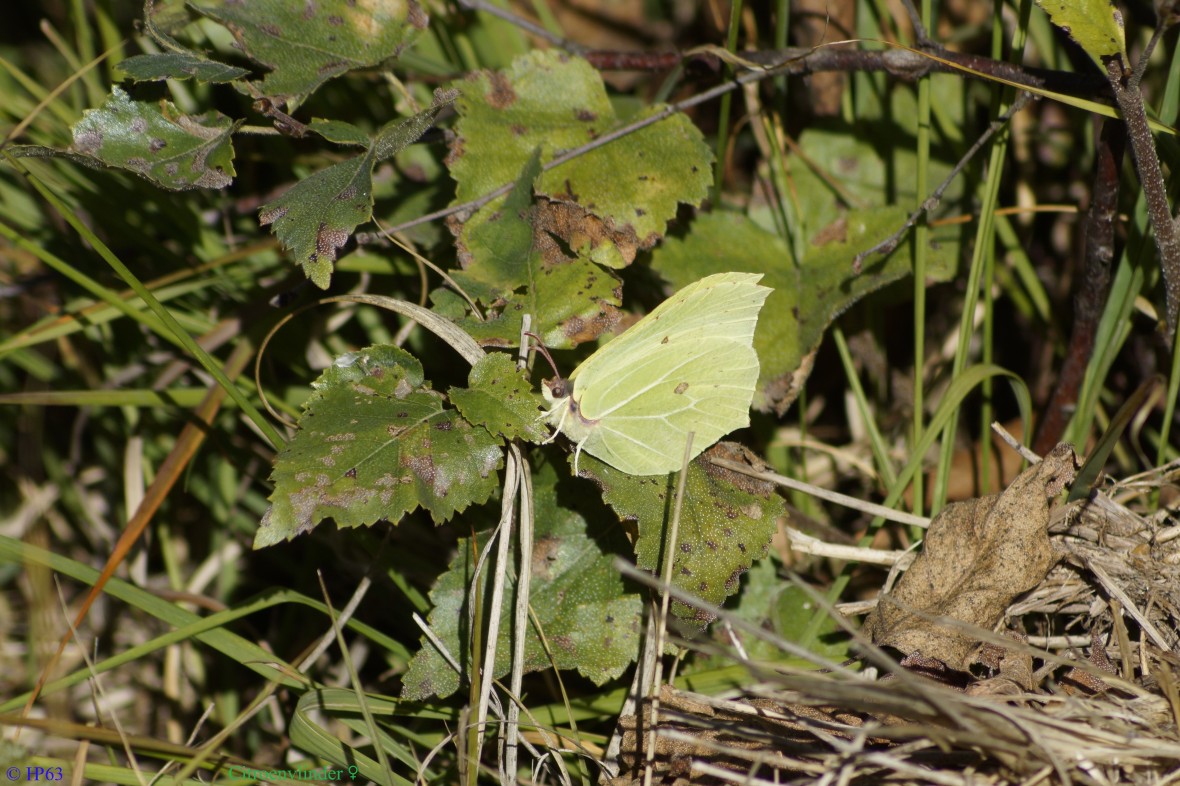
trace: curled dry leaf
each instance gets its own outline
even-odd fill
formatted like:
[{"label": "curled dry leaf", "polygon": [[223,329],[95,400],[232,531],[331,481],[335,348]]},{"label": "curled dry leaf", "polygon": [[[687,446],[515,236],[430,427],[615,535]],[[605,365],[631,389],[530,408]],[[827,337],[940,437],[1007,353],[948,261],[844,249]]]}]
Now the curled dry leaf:
[{"label": "curled dry leaf", "polygon": [[1039,585],[1056,560],[1047,532],[1050,519],[1049,504],[1075,477],[1079,464],[1071,446],[1061,443],[1039,463],[1021,473],[1003,493],[947,506],[931,523],[922,552],[890,595],[884,596],[865,622],[864,631],[876,645],[893,647],[908,655],[918,652],[958,670],[967,670],[978,641],[960,627],[945,622],[952,619],[990,631],[1000,621],[1007,607],[1017,596]]}]

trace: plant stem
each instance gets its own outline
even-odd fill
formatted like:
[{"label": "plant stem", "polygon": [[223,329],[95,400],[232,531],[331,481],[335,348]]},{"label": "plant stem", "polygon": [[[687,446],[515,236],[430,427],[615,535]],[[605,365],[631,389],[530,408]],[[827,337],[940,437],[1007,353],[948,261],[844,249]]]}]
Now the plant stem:
[{"label": "plant stem", "polygon": [[1127,128],[1127,133],[1146,203],[1149,220],[1155,235],[1165,287],[1165,302],[1167,331],[1166,340],[1170,346],[1177,329],[1177,316],[1180,311],[1180,236],[1168,205],[1165,186],[1158,156],[1147,120],[1141,93],[1127,85],[1128,74],[1125,70],[1121,58],[1111,57],[1106,60],[1107,74],[1119,109]]}]

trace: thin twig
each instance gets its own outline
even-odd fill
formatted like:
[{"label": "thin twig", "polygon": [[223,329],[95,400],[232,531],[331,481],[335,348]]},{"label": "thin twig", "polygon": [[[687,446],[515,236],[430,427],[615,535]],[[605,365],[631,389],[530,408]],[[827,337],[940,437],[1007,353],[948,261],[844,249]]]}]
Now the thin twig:
[{"label": "thin twig", "polygon": [[1152,36],[1144,50],[1140,55],[1132,74],[1128,82],[1128,88],[1133,90],[1138,91],[1142,77],[1144,74],[1151,55],[1162,36],[1168,28],[1165,20],[1161,19],[1154,30]]},{"label": "thin twig", "polygon": [[907,12],[914,30],[916,41],[920,47],[928,46],[931,42],[920,14],[913,4],[912,0],[901,0]]},{"label": "thin twig", "polygon": [[1129,595],[1108,575],[1104,569],[1093,560],[1085,559],[1085,565],[1108,593],[1122,604],[1126,612],[1136,621],[1152,640],[1158,646],[1166,652],[1171,651],[1172,645],[1137,606]]},{"label": "thin twig", "polygon": [[929,526],[929,519],[893,509],[834,492],[771,472],[759,472],[741,463],[715,458],[709,460],[715,465],[761,480],[795,490],[878,517],[904,524],[925,528]]},{"label": "thin twig", "polygon": [[[492,586],[485,607],[484,619],[474,619],[472,625],[484,626],[486,618],[485,648],[479,667],[482,671],[482,679],[476,713],[474,750],[473,761],[479,763],[492,695],[493,682],[496,672],[496,659],[507,575],[512,561],[511,551],[514,525],[516,521],[516,502],[520,479],[519,462],[521,458],[518,448],[513,444],[506,455],[504,481],[501,502],[501,515],[497,530],[498,541],[495,556],[496,569],[492,576]],[[473,591],[480,591],[484,580],[477,570],[472,583]],[[491,552],[490,543],[484,554]]]},{"label": "thin twig", "polygon": [[[986,58],[966,56],[937,50],[938,56],[949,62],[944,63],[920,56],[906,49],[869,52],[825,48],[817,50],[795,49],[743,54],[743,58],[762,65],[765,70],[749,71],[703,92],[666,107],[658,113],[625,125],[585,144],[571,149],[542,165],[542,171],[546,172],[588,152],[750,83],[782,75],[803,76],[826,71],[882,71],[900,79],[912,80],[934,72],[965,73],[952,68],[950,61],[971,69],[970,77],[980,74],[997,77],[1012,82],[1070,94],[1094,95],[1104,84],[1086,77],[1059,72],[1024,69]],[[468,216],[493,200],[511,191],[515,183],[509,182],[477,198],[432,212],[392,227],[387,231],[394,233],[454,215]]]},{"label": "thin twig", "polygon": [[996,434],[1007,444],[1023,458],[1031,464],[1036,464],[1041,461],[1041,457],[1035,452],[1026,447],[1021,443],[997,421],[993,421],[991,427]]},{"label": "thin twig", "polygon": [[897,550],[884,550],[829,543],[787,526],[786,531],[792,550],[802,553],[829,558],[862,563],[891,566],[897,565],[904,570],[916,557],[916,553]]},{"label": "thin twig", "polygon": [[459,5],[471,11],[483,12],[501,19],[551,44],[574,54],[583,55],[588,49],[577,43],[554,34],[540,25],[484,0],[459,0]]},{"label": "thin twig", "polygon": [[991,122],[987,128],[954,166],[947,176],[923,203],[914,210],[898,230],[888,238],[855,256],[852,263],[854,272],[859,273],[865,260],[869,257],[878,254],[886,255],[892,253],[900,244],[906,233],[915,225],[922,215],[932,213],[940,203],[941,199],[950,185],[990,139],[1010,121],[1014,114],[1024,108],[1033,97],[1031,93],[1021,92],[1008,110],[999,118]]}]

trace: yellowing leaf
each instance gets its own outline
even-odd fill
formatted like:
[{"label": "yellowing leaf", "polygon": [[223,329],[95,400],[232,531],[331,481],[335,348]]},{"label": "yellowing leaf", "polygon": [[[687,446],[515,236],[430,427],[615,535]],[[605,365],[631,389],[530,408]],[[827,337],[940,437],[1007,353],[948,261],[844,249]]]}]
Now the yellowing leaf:
[{"label": "yellowing leaf", "polygon": [[1120,56],[1126,61],[1125,34],[1121,13],[1110,0],[1037,0],[1037,4],[1047,13],[1054,24],[1061,28],[1095,61],[1102,73],[1106,74],[1106,67],[1102,62],[1105,57]]}]

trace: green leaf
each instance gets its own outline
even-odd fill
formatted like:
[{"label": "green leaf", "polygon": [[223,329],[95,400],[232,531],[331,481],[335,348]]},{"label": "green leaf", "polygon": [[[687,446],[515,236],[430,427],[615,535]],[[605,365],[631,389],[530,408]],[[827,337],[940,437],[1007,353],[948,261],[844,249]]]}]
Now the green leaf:
[{"label": "green leaf", "polygon": [[[860,275],[853,272],[851,262],[855,254],[889,236],[904,220],[906,213],[899,207],[852,211],[831,227],[827,237],[808,247],[801,265],[792,265],[786,242],[739,214],[722,212],[699,215],[684,238],[670,238],[652,254],[652,267],[678,288],[711,274],[728,271],[764,273],[762,284],[773,288],[755,334],[754,346],[760,357],[761,369],[755,407],[764,411],[773,409],[781,413],[790,405],[807,375],[798,373],[805,357],[817,347],[832,320],[860,298],[912,272],[908,243],[886,258],[870,258]],[[932,276],[947,276],[953,260],[935,250],[929,269]]]},{"label": "green leaf", "polygon": [[[800,257],[805,253],[806,244],[823,235],[846,215],[848,210],[900,205],[907,208],[928,195],[925,186],[918,194],[916,181],[910,174],[918,168],[915,147],[917,104],[911,90],[892,90],[887,110],[888,119],[876,118],[856,126],[838,123],[808,129],[799,136],[800,153],[788,159],[798,224],[798,237],[793,249]],[[932,88],[943,105],[950,105],[951,123],[958,121],[961,88],[951,91],[953,80],[934,80]],[[940,182],[953,167],[945,159],[959,153],[934,149],[928,162],[930,183]],[[949,208],[963,200],[964,187],[962,178],[955,178],[943,196],[941,205]],[[934,230],[942,243],[953,247],[948,253],[954,254],[960,242],[961,228],[953,227],[946,230]],[[759,221],[766,227],[773,226],[766,221]]]},{"label": "green leaf", "polygon": [[101,107],[87,111],[72,129],[73,143],[68,151],[59,151],[29,146],[16,155],[55,155],[94,167],[111,167],[130,171],[166,189],[223,188],[230,184],[235,173],[233,162],[234,153],[230,136],[240,124],[214,110],[199,116],[185,115],[168,101],[150,102],[132,101],[125,91],[113,86],[111,95]]},{"label": "green leaf", "polygon": [[1106,73],[1103,57],[1119,56],[1125,63],[1127,59],[1124,27],[1121,12],[1110,0],[1037,0],[1037,5],[1048,14],[1052,22],[1068,34],[1096,63],[1101,73]]},{"label": "green leaf", "polygon": [[307,126],[308,130],[335,144],[368,148],[371,143],[371,137],[362,129],[345,121],[316,118]]},{"label": "green leaf", "polygon": [[308,531],[324,519],[332,516],[340,527],[368,526],[383,518],[394,522],[420,506],[429,512],[435,522],[442,522],[472,504],[484,503],[495,491],[502,452],[498,441],[483,429],[474,427],[444,406],[443,397],[425,384],[421,365],[413,356],[392,345],[380,345],[342,356],[322,374],[300,420],[300,430],[278,455],[271,478],[276,487],[253,544],[257,549]]},{"label": "green leaf", "polygon": [[523,314],[531,314],[533,327],[548,348],[566,348],[594,339],[618,323],[618,281],[595,264],[583,258],[569,258],[545,230],[545,221],[532,203],[532,185],[540,170],[539,147],[530,157],[503,205],[472,231],[470,252],[481,260],[451,274],[453,278],[472,298],[491,305],[494,310],[485,321],[466,316],[456,322],[480,343],[489,346],[518,346]]},{"label": "green leaf", "polygon": [[192,52],[165,52],[163,53],[136,55],[122,61],[116,66],[135,82],[158,81],[169,79],[176,79],[180,80],[192,78],[202,82],[223,83],[234,81],[249,73],[246,69],[206,59]]},{"label": "green leaf", "polygon": [[224,25],[232,34],[248,57],[272,69],[263,80],[261,89],[267,96],[283,99],[297,98],[311,93],[328,80],[354,69],[375,66],[398,55],[427,25],[427,16],[416,0],[318,0],[306,4],[284,0],[189,0],[190,7]]},{"label": "green leaf", "polygon": [[275,234],[286,249],[291,250],[309,279],[323,290],[328,287],[337,253],[358,226],[372,218],[373,198],[372,172],[382,153],[393,156],[397,144],[408,145],[428,129],[440,110],[455,98],[449,91],[436,91],[433,105],[422,112],[391,124],[370,144],[359,128],[346,123],[331,121],[315,121],[311,129],[328,139],[342,144],[368,144],[365,153],[322,170],[294,185],[276,199],[261,208],[259,213],[261,225],[273,225]]},{"label": "green leaf", "polygon": [[371,150],[364,154],[347,160],[320,171],[293,186],[276,199],[259,209],[259,220],[262,225],[273,225],[275,234],[286,249],[290,250],[303,267],[306,276],[323,290],[328,287],[337,252],[347,241],[357,226],[369,220],[372,214],[372,170],[375,160]]},{"label": "green leaf", "polygon": [[[707,460],[711,456],[742,461],[743,447],[722,441],[689,464],[672,575],[674,585],[718,607],[739,588],[739,579],[755,560],[764,557],[775,529],[777,517],[785,514],[785,505],[771,485],[714,466]],[[603,488],[603,498],[621,518],[634,521],[637,531],[635,550],[638,567],[662,577],[662,563],[668,551],[669,524],[675,487],[675,476],[632,476],[617,470],[585,453],[579,458],[583,477],[591,477]],[[682,620],[702,627],[713,619],[702,610],[674,601],[671,610]]]},{"label": "green leaf", "polygon": [[515,180],[513,188],[494,212],[483,216],[477,226],[470,225],[465,229],[469,242],[461,258],[465,268],[451,273],[454,279],[470,297],[485,303],[491,303],[524,286],[543,272],[543,258],[534,239],[533,225],[530,216],[533,203],[533,185],[541,170],[540,155],[542,150],[538,147],[529,156]]},{"label": "green leaf", "polygon": [[448,392],[450,400],[466,420],[473,424],[483,426],[492,434],[507,439],[523,439],[539,443],[547,437],[547,430],[541,425],[540,412],[543,400],[533,389],[526,372],[517,369],[515,363],[509,355],[499,352],[493,352],[477,363],[469,374],[469,388],[451,388]]},{"label": "green leaf", "polygon": [[836,620],[829,616],[814,634],[814,640],[808,640],[812,620],[815,614],[816,604],[812,597],[801,587],[788,584],[784,585],[780,580],[781,591],[777,596],[770,612],[765,619],[769,620],[772,630],[786,640],[803,644],[809,651],[834,661],[841,661],[850,656],[852,641]]},{"label": "green leaf", "polygon": [[[583,513],[569,506],[574,499],[580,507],[591,503],[560,483],[554,466],[543,462],[534,473],[535,528],[531,562],[530,605],[536,618],[525,641],[525,672],[550,668],[550,658],[536,632],[538,623],[558,669],[575,669],[598,685],[618,677],[637,655],[641,621],[641,596],[627,591],[613,565],[614,551],[628,548],[620,527],[587,535],[589,521],[601,520],[604,509]],[[478,549],[468,540],[459,541],[455,558],[429,594],[434,605],[429,624],[454,657],[465,663],[470,633],[468,597],[477,551],[485,547],[490,533],[484,532],[477,537]],[[426,639],[403,678],[403,698],[419,700],[434,696],[445,697],[459,688],[461,680]],[[516,584],[516,570],[508,571],[498,644],[496,678],[507,673],[511,649],[511,620]],[[491,592],[490,576],[485,572],[483,592]]]},{"label": "green leaf", "polygon": [[[679,203],[700,204],[711,181],[711,154],[699,131],[684,115],[676,115],[613,141],[540,175],[535,192],[552,203],[549,209],[557,215],[548,230],[576,252],[600,264],[618,267],[631,263],[638,249],[650,248],[661,238]],[[457,184],[456,202],[466,202],[516,179],[537,146],[543,149],[542,161],[552,160],[559,152],[583,145],[639,118],[619,118],[608,98],[599,74],[586,61],[552,51],[536,51],[516,59],[506,72],[481,72],[460,84],[462,95],[456,105],[460,118],[455,128],[457,136],[448,162]],[[497,199],[476,213],[460,235],[460,246],[469,246],[470,233],[501,209]],[[657,105],[642,111],[641,117],[664,111],[665,107]]]},{"label": "green leaf", "polygon": [[457,90],[440,88],[434,91],[430,107],[409,117],[389,122],[378,131],[373,143],[376,159],[382,161],[398,153],[419,139],[434,123],[442,109],[454,103],[459,94]]},{"label": "green leaf", "polygon": [[547,270],[543,289],[528,288],[519,295],[510,295],[497,304],[497,313],[482,321],[466,317],[456,323],[484,346],[518,346],[522,314],[530,313],[544,344],[550,348],[568,348],[580,343],[593,340],[616,325],[621,317],[610,301],[618,301],[617,281],[599,267],[585,260],[578,260]]},{"label": "green leaf", "polygon": [[[805,641],[806,630],[815,614],[816,602],[801,588],[779,574],[781,566],[772,556],[755,563],[744,576],[740,596],[726,609],[733,615],[756,626],[767,627],[780,637],[803,646],[811,652],[839,663],[851,655],[851,639],[834,620],[828,619],[819,631],[818,640]],[[803,663],[785,652],[776,644],[759,637],[744,637],[743,646],[747,657],[752,661]],[[723,668],[733,664],[732,654],[720,652],[696,664],[696,669]],[[688,667],[684,673],[691,673]]]}]

